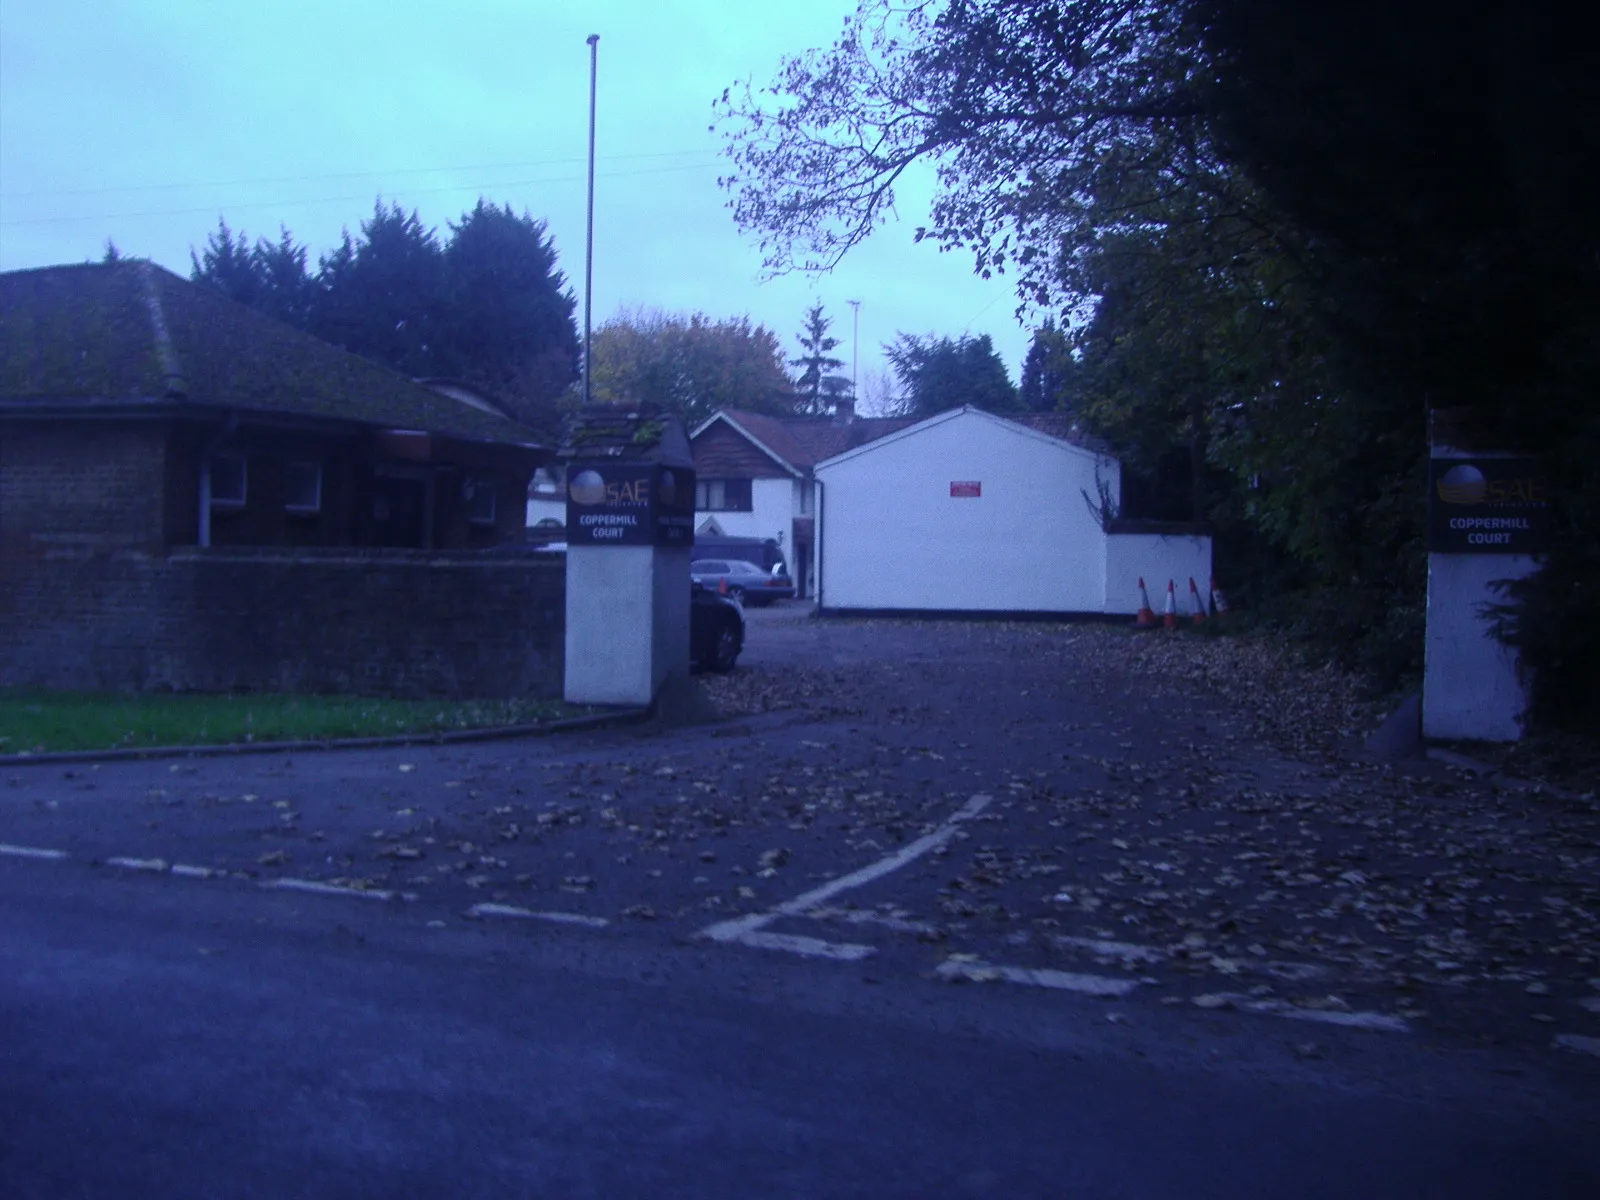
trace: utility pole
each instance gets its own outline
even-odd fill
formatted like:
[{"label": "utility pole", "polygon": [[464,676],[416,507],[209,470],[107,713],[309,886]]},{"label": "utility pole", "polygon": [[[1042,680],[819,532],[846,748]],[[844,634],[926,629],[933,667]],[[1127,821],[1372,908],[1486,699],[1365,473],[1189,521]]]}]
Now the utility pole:
[{"label": "utility pole", "polygon": [[853,299],[846,302],[853,308],[852,361],[852,404],[858,400],[857,389],[857,381],[859,358],[859,313],[861,301]]},{"label": "utility pole", "polygon": [[586,40],[591,52],[587,191],[587,218],[585,272],[582,405],[587,410],[591,399],[593,241],[594,219],[594,181],[596,114],[597,47],[600,35],[592,33]]}]

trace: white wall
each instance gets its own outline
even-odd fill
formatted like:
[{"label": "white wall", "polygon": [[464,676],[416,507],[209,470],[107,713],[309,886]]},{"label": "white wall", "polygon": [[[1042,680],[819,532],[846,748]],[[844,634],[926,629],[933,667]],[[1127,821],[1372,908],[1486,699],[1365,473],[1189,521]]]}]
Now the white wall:
[{"label": "white wall", "polygon": [[[1083,495],[1096,496],[1095,455],[986,415],[965,411],[930,420],[907,434],[876,441],[861,452],[825,463],[816,472],[824,484],[821,519],[821,603],[827,608],[990,610],[1100,612],[1106,595],[1104,534]],[[1120,495],[1120,472],[1115,460],[1099,459],[1101,479]],[[951,498],[950,485],[958,480],[981,483],[980,498]]]},{"label": "white wall", "polygon": [[1106,591],[1103,611],[1109,614],[1136,614],[1139,602],[1137,584],[1141,576],[1145,581],[1153,610],[1160,615],[1164,610],[1165,596],[1169,580],[1175,583],[1178,615],[1185,620],[1190,616],[1191,608],[1188,586],[1191,577],[1195,581],[1203,603],[1209,603],[1209,582],[1212,572],[1212,543],[1209,537],[1150,534],[1112,534],[1107,537]]},{"label": "white wall", "polygon": [[791,477],[779,479],[752,479],[752,510],[748,512],[697,510],[695,520],[697,530],[707,517],[714,519],[727,537],[770,539],[778,542],[786,562],[792,559],[793,518],[798,512],[798,484]]},{"label": "white wall", "polygon": [[565,698],[572,703],[645,705],[652,702],[668,674],[689,672],[689,549],[642,546],[569,546],[566,556]]},{"label": "white wall", "polygon": [[1482,614],[1483,605],[1505,599],[1491,587],[1494,580],[1523,577],[1536,569],[1538,560],[1528,555],[1429,554],[1428,600],[1425,642],[1425,674],[1422,703],[1422,733],[1427,738],[1512,741],[1523,736],[1520,719],[1528,704],[1515,653],[1493,637],[1489,621]]},{"label": "white wall", "polygon": [[527,500],[525,523],[529,528],[535,525],[542,519],[553,518],[565,526],[566,516],[566,501],[564,497],[556,498],[531,498]]}]

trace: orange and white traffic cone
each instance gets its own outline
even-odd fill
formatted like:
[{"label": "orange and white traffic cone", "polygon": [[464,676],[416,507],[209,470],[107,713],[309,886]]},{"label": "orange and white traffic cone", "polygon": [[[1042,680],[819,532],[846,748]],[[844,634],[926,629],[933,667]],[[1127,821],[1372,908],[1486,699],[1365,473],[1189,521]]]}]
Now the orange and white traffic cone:
[{"label": "orange and white traffic cone", "polygon": [[1162,620],[1163,627],[1169,631],[1176,630],[1178,626],[1178,620],[1176,608],[1175,589],[1175,582],[1169,578],[1169,585],[1166,600],[1165,609]]},{"label": "orange and white traffic cone", "polygon": [[719,583],[718,590],[721,595],[727,595],[728,591],[727,581],[725,577],[718,581]]},{"label": "orange and white traffic cone", "polygon": [[1150,605],[1144,579],[1141,576],[1138,580],[1139,602],[1135,623],[1137,628],[1145,629],[1154,628],[1158,625],[1157,619]]},{"label": "orange and white traffic cone", "polygon": [[1191,596],[1191,615],[1192,623],[1197,626],[1204,623],[1207,618],[1206,606],[1199,595],[1195,579],[1189,576],[1189,588]]},{"label": "orange and white traffic cone", "polygon": [[1210,581],[1210,590],[1214,612],[1219,617],[1227,615],[1229,611],[1228,603],[1224,592],[1216,587],[1214,577]]}]

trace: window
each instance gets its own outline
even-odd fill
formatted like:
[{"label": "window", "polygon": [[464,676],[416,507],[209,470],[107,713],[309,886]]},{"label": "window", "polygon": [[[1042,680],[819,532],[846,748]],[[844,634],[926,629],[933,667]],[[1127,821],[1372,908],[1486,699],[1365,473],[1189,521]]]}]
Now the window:
[{"label": "window", "polygon": [[468,479],[463,486],[463,495],[467,502],[469,522],[475,526],[494,526],[496,516],[495,489],[492,483],[481,480]]},{"label": "window", "polygon": [[209,468],[210,474],[210,503],[213,508],[239,508],[245,505],[247,497],[247,459],[241,455],[220,455],[212,457]]},{"label": "window", "polygon": [[751,480],[747,479],[701,479],[696,486],[696,509],[702,511],[752,511]]},{"label": "window", "polygon": [[320,463],[300,461],[289,461],[285,469],[285,508],[288,513],[306,515],[319,513],[321,505],[321,489],[322,471]]},{"label": "window", "polygon": [[529,493],[531,498],[552,499],[561,499],[564,495],[564,467],[540,467],[535,471],[530,484]]}]

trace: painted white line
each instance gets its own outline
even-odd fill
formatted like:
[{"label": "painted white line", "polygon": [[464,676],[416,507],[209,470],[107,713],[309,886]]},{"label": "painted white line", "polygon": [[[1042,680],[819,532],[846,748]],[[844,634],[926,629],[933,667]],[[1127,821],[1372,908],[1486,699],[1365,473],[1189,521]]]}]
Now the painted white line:
[{"label": "painted white line", "polygon": [[824,958],[840,961],[858,961],[876,953],[875,947],[863,944],[847,943],[832,943],[819,939],[805,936],[757,931],[747,933],[738,939],[739,944],[753,948],[787,952],[807,957]]},{"label": "painted white line", "polygon": [[1554,1047],[1600,1057],[1600,1038],[1573,1034],[1562,1034],[1556,1036],[1553,1043]]},{"label": "painted white line", "polygon": [[[721,943],[758,944],[752,940],[763,927],[783,917],[805,915],[837,894],[862,886],[903,867],[921,856],[951,840],[958,833],[960,824],[978,815],[993,799],[989,794],[976,794],[934,831],[907,844],[894,853],[852,873],[839,877],[763,912],[715,923],[700,931],[697,936]],[[765,948],[778,948],[769,942]],[[808,943],[816,939],[799,939]]]},{"label": "painted white line", "polygon": [[1168,956],[1166,951],[1159,948],[1108,940],[1066,935],[1054,935],[1051,940],[1060,946],[1089,951],[1097,957],[1128,962],[1141,962],[1152,963],[1165,961]]},{"label": "painted white line", "polygon": [[1275,1000],[1254,998],[1247,995],[1228,993],[1218,993],[1193,997],[1192,1002],[1201,1007],[1213,1009],[1230,1008],[1246,1012],[1284,1017],[1290,1019],[1387,1032],[1405,1033],[1410,1031],[1410,1025],[1402,1018],[1384,1013],[1307,1008]]},{"label": "painted white line", "polygon": [[143,871],[160,873],[168,871],[168,863],[162,859],[142,859],[127,857],[112,857],[105,860],[107,865],[129,870]]},{"label": "painted white line", "polygon": [[960,979],[975,982],[1000,981],[1104,997],[1126,996],[1138,986],[1136,981],[1053,970],[991,965],[981,961],[947,960],[935,970],[940,978],[950,981]]},{"label": "painted white line", "polygon": [[992,800],[992,796],[979,794],[972,797],[938,829],[909,843],[893,854],[785,902],[772,910],[775,916],[797,915],[818,906],[835,895],[862,886],[903,867],[930,851],[948,843],[959,831],[959,825],[978,815]]},{"label": "painted white line", "polygon": [[46,860],[61,860],[68,857],[68,853],[64,851],[20,846],[0,843],[0,856],[6,856],[31,859]]},{"label": "painted white line", "polygon": [[898,932],[920,934],[930,934],[938,931],[938,927],[932,924],[885,915],[867,910],[846,910],[829,908],[814,910],[804,914],[811,919],[840,921],[852,924],[865,924],[878,926]]},{"label": "painted white line", "polygon": [[405,900],[415,900],[415,893],[401,893],[379,889],[361,889],[294,878],[281,878],[262,882],[258,885],[265,889],[298,891],[312,894],[341,896],[386,901],[398,898]]},{"label": "painted white line", "polygon": [[174,864],[169,868],[172,875],[185,878],[208,879],[219,874],[217,870],[210,868],[181,864]]},{"label": "painted white line", "polygon": [[603,928],[609,925],[609,919],[568,912],[532,910],[510,905],[491,903],[480,903],[466,910],[469,917],[480,918],[492,917],[526,919],[596,928]]}]

